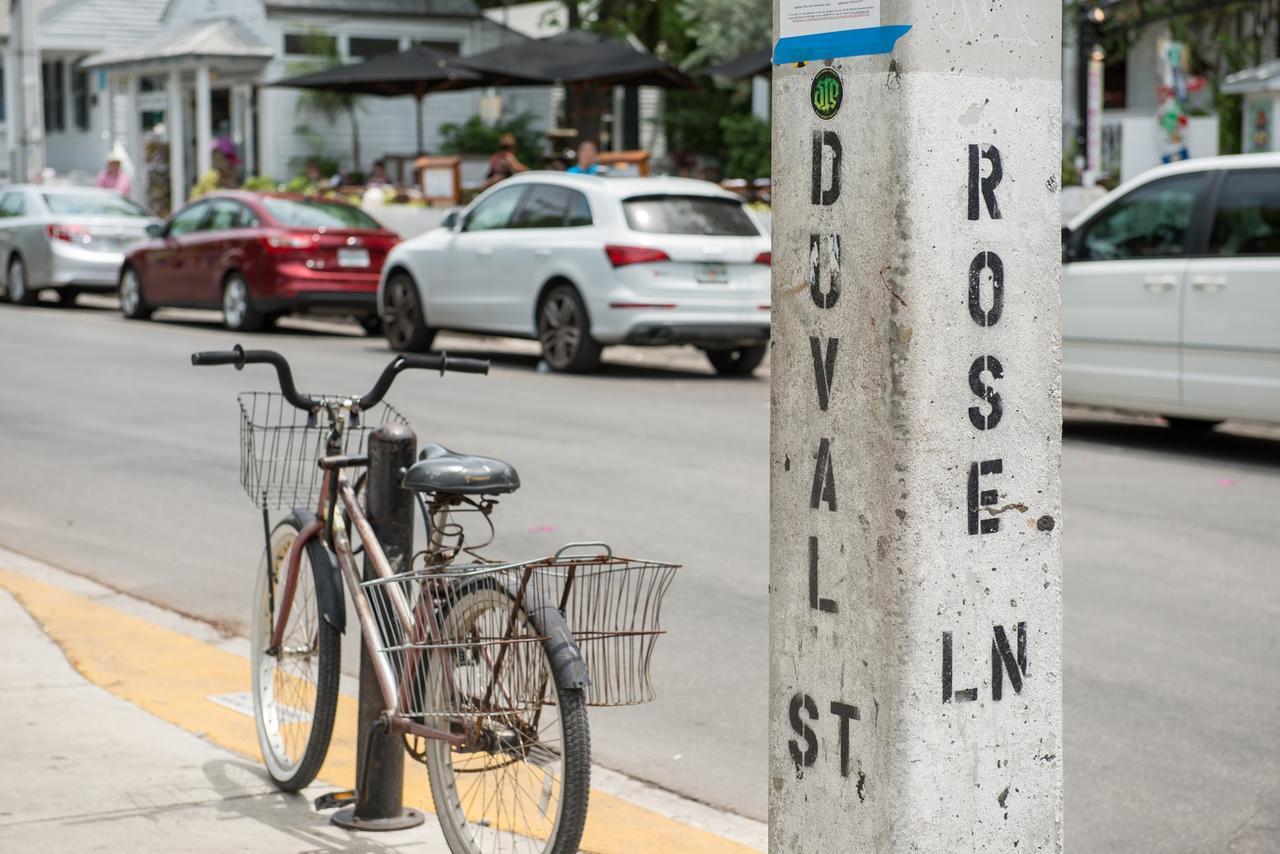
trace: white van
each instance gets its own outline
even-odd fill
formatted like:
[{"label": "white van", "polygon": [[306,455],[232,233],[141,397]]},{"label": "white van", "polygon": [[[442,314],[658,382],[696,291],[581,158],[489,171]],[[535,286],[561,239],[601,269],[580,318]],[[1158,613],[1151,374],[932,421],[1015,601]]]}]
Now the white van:
[{"label": "white van", "polygon": [[1063,230],[1063,399],[1068,403],[1104,406],[1164,415],[1172,426],[1205,429],[1229,417],[1280,422],[1280,153],[1197,159],[1157,168],[1129,181],[1074,218]]}]

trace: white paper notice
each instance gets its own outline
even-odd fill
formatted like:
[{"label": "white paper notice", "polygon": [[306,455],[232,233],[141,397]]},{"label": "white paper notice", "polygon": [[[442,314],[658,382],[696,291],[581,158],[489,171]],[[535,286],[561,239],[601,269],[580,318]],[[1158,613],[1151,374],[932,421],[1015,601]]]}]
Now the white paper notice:
[{"label": "white paper notice", "polygon": [[780,37],[785,38],[834,32],[880,26],[880,0],[780,0]]}]

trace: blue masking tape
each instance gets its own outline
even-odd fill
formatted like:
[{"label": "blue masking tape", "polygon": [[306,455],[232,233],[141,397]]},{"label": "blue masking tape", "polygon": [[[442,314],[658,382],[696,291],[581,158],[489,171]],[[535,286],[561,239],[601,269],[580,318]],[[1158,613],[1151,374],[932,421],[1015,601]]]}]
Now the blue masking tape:
[{"label": "blue masking tape", "polygon": [[891,52],[897,40],[911,29],[911,25],[891,25],[783,38],[776,41],[772,60],[775,65],[887,53]]}]

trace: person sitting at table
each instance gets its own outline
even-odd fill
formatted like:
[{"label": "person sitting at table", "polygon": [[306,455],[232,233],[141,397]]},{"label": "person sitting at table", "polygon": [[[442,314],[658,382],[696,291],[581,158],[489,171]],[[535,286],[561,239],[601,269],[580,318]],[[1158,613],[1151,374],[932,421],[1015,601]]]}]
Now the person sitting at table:
[{"label": "person sitting at table", "polygon": [[111,149],[107,158],[105,168],[99,172],[96,181],[96,187],[113,190],[126,197],[130,195],[131,189],[131,181],[123,166],[126,155],[118,144]]},{"label": "person sitting at table", "polygon": [[373,163],[371,172],[367,178],[366,183],[367,186],[390,186],[392,183],[387,173],[384,161],[378,160]]},{"label": "person sitting at table", "polygon": [[528,167],[519,160],[515,152],[517,145],[516,137],[508,131],[499,138],[499,150],[490,157],[489,168],[484,187],[489,187],[519,172],[528,171]]},{"label": "person sitting at table", "polygon": [[598,149],[594,142],[588,140],[581,143],[577,151],[576,164],[565,171],[571,173],[595,175],[601,174],[604,167],[597,163]]}]

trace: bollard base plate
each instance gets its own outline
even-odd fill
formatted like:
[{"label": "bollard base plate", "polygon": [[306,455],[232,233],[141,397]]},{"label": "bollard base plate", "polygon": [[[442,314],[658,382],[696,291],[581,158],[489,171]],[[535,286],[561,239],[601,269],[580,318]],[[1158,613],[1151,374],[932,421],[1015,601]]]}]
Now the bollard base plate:
[{"label": "bollard base plate", "polygon": [[417,809],[405,808],[398,816],[365,818],[356,815],[356,806],[351,806],[340,810],[331,817],[331,824],[353,831],[382,832],[401,830],[417,827],[425,822],[425,814]]}]

